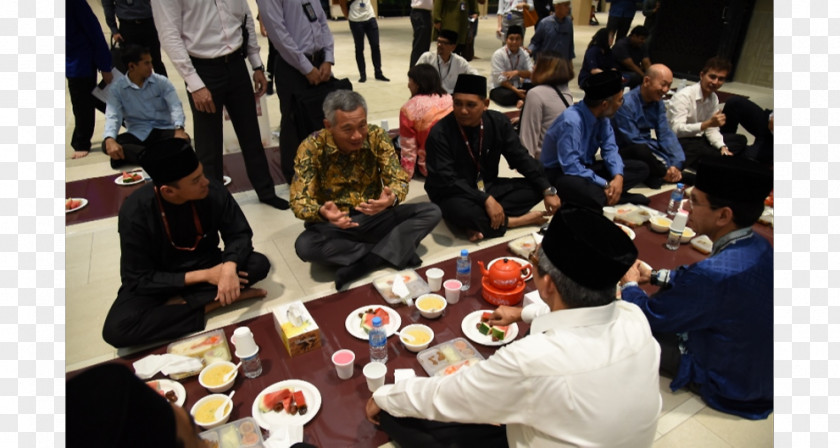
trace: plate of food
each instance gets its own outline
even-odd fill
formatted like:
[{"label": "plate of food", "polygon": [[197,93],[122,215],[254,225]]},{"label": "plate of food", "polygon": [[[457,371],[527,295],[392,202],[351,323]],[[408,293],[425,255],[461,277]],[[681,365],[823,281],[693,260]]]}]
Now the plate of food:
[{"label": "plate of food", "polygon": [[88,200],[84,198],[74,198],[70,197],[65,202],[65,213],[71,213],[77,211],[83,208],[88,205]]},{"label": "plate of food", "polygon": [[391,308],[386,306],[368,305],[359,308],[350,313],[345,320],[345,327],[350,334],[359,339],[368,340],[368,332],[372,327],[372,319],[377,316],[383,319],[383,324],[388,337],[396,333],[397,329],[401,327],[401,318],[399,314]]},{"label": "plate of food", "polygon": [[128,172],[123,171],[121,175],[116,177],[114,180],[115,184],[122,186],[129,186],[144,182],[146,178],[142,170],[136,170]]},{"label": "plate of food", "polygon": [[518,326],[515,322],[507,326],[492,326],[486,322],[492,314],[494,310],[478,310],[469,314],[462,320],[461,327],[462,331],[468,339],[479,344],[489,346],[499,346],[504,345],[514,340],[518,334]]},{"label": "plate of food", "polygon": [[624,224],[615,223],[626,235],[632,240],[634,240],[636,236],[635,232],[627,226],[623,225]]},{"label": "plate of food", "polygon": [[230,184],[232,180],[231,177],[224,175],[223,178],[223,185],[226,186]]},{"label": "plate of food", "polygon": [[146,384],[170,402],[174,403],[178,406],[183,406],[186,398],[186,391],[183,385],[176,381],[168,379],[147,381]]},{"label": "plate of food", "polygon": [[487,270],[490,270],[491,266],[498,261],[505,259],[519,263],[522,266],[530,266],[526,273],[521,274],[522,281],[527,281],[533,278],[533,267],[529,262],[524,259],[516,257],[501,257],[491,260],[486,267]]},{"label": "plate of food", "polygon": [[263,429],[270,430],[274,427],[286,425],[304,425],[313,419],[320,409],[322,401],[321,394],[313,384],[302,380],[290,379],[272,384],[261,391],[257,396],[252,406],[252,416]]}]

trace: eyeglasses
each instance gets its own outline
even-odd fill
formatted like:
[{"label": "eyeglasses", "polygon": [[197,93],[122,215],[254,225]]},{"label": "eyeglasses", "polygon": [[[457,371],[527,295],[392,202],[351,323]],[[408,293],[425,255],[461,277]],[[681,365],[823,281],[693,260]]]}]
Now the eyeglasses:
[{"label": "eyeglasses", "polygon": [[539,249],[535,249],[528,255],[528,259],[534,268],[535,267],[539,265],[538,250]]},{"label": "eyeglasses", "polygon": [[205,236],[198,215],[196,207],[194,202],[191,202],[191,206],[192,210],[194,223],[197,234],[195,240],[193,247],[181,247],[176,245],[172,237],[169,223],[164,210],[160,196],[159,190],[155,186],[155,193],[164,226],[165,232],[169,241],[173,248],[184,251],[194,251]]}]

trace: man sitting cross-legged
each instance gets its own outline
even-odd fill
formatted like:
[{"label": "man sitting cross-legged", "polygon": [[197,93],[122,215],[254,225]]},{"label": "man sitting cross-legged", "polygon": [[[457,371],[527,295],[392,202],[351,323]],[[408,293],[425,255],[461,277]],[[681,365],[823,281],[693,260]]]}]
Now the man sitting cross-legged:
[{"label": "man sitting cross-legged", "polygon": [[295,175],[290,190],[291,205],[295,216],[305,221],[305,229],[295,242],[296,251],[301,260],[338,265],[335,280],[337,290],[348,283],[386,264],[400,269],[419,266],[422,262],[415,252],[421,241],[441,220],[439,207],[431,203],[401,204],[408,192],[408,176],[401,166],[388,134],[380,127],[367,124],[367,108],[365,100],[356,92],[341,90],[329,93],[323,104],[325,129],[311,135],[300,145],[295,161]]},{"label": "man sitting cross-legged", "polygon": [[[560,207],[560,198],[548,182],[538,161],[533,158],[521,143],[508,118],[499,112],[487,110],[489,103],[486,91],[486,78],[475,75],[459,75],[453,98],[454,111],[439,121],[432,129],[426,142],[428,176],[424,186],[431,201],[439,205],[445,219],[455,227],[466,232],[470,241],[503,236],[509,228],[527,225],[540,225]],[[499,163],[503,155],[511,168],[516,169],[524,178],[499,178]],[[530,211],[541,200],[545,202],[546,211]]]},{"label": "man sitting cross-legged", "polygon": [[[141,160],[141,165],[154,181],[130,195],[120,209],[118,227],[120,235],[122,285],[105,321],[102,335],[105,341],[118,348],[170,339],[203,329],[205,313],[240,300],[265,296],[267,291],[250,286],[266,277],[270,267],[269,259],[253,250],[251,228],[236,201],[222,184],[208,179],[191,146],[182,139],[170,139],[149,147]],[[224,243],[224,250],[219,248],[220,236]]]}]

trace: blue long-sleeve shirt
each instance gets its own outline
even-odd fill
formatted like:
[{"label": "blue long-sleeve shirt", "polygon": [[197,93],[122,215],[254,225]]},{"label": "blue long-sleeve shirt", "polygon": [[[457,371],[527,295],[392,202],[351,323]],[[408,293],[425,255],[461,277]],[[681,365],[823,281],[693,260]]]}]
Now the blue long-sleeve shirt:
[{"label": "blue long-sleeve shirt", "polygon": [[[646,104],[642,98],[640,87],[636,87],[624,96],[624,102],[611,121],[614,127],[616,142],[620,147],[636,144],[646,144],[658,158],[664,161],[667,167],[674,166],[681,169],[686,156],[676,136],[671,129],[667,118],[665,104],[660,100]],[[651,130],[655,130],[656,138],[651,137]]]},{"label": "blue long-sleeve shirt", "polygon": [[98,20],[85,0],[66,0],[66,55],[65,59],[66,67],[66,77],[72,78],[95,77],[97,70],[104,72],[110,72],[112,67],[112,60],[109,48]]},{"label": "blue long-sleeve shirt", "polygon": [[553,15],[543,18],[540,22],[536,32],[530,43],[529,48],[532,52],[535,60],[540,52],[547,51],[554,51],[559,53],[564,59],[571,60],[575,58],[574,45],[574,30],[570,16],[565,17],[559,22]]},{"label": "blue long-sleeve shirt", "polygon": [[713,408],[752,419],[766,418],[773,409],[773,249],[769,242],[747,228],[731,232],[716,242],[711,257],[693,265],[680,267],[670,273],[670,284],[650,297],[638,286],[628,286],[622,290],[622,299],[637,304],[647,317],[653,331],[663,333],[685,333],[679,370],[670,387],[675,391],[692,382],[700,386],[701,396]]},{"label": "blue long-sleeve shirt", "polygon": [[171,129],[184,126],[185,118],[181,102],[173,85],[166,77],[154,73],[139,87],[125,75],[112,82],[107,103],[104,138],[116,138],[124,119],[127,131],[142,141],[146,139],[153,129]]},{"label": "blue long-sleeve shirt", "polygon": [[583,177],[604,188],[608,186],[609,180],[601,178],[590,167],[595,161],[595,155],[600,147],[601,155],[611,176],[622,175],[624,166],[617,147],[612,127],[609,118],[596,118],[583,102],[578,102],[567,109],[556,119],[545,135],[540,160],[546,168],[562,168],[564,175],[569,175]]}]

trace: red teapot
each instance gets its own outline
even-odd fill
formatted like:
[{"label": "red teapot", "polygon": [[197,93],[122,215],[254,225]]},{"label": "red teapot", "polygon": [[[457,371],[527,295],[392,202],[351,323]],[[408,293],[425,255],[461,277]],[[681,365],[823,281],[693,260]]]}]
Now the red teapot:
[{"label": "red teapot", "polygon": [[481,260],[477,262],[483,275],[482,284],[487,284],[500,291],[506,291],[520,288],[524,286],[524,279],[528,277],[532,268],[529,263],[521,264],[518,262],[505,257],[490,263],[488,271]]}]

